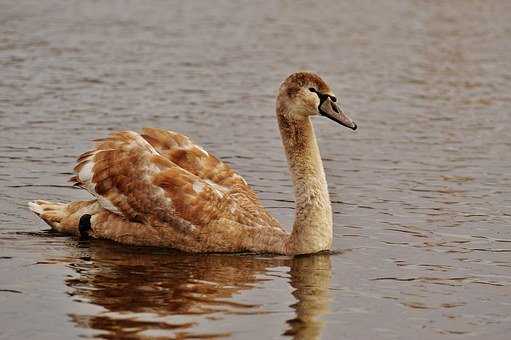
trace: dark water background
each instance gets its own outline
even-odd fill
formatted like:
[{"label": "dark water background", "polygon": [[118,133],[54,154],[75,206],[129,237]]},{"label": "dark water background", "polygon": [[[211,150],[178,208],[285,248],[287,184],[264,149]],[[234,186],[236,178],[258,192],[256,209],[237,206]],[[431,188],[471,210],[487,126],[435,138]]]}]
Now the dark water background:
[{"label": "dark water background", "polygon": [[[470,1],[45,1],[0,1],[0,338],[85,338],[224,337],[255,339],[286,337],[336,339],[510,339],[511,322],[511,1]],[[238,169],[282,223],[290,226],[293,216],[292,190],[274,116],[274,98],[279,82],[296,69],[313,69],[329,82],[360,129],[355,133],[322,119],[315,120],[335,213],[335,254],[296,258],[257,256],[193,256],[157,249],[137,249],[100,241],[83,242],[45,232],[46,226],[27,210],[26,201],[40,198],[63,201],[88,198],[86,193],[67,186],[75,156],[89,148],[89,140],[106,135],[111,130],[162,127],[182,132]]]}]

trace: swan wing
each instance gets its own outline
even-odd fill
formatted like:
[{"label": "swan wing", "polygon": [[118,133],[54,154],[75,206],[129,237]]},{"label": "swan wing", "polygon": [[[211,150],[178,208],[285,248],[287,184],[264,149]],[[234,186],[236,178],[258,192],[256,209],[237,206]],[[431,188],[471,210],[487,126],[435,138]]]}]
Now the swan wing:
[{"label": "swan wing", "polygon": [[227,188],[232,188],[236,186],[246,188],[246,190],[252,191],[245,180],[239,175],[228,165],[192,142],[187,136],[172,131],[156,128],[144,128],[141,135],[156,151],[180,167],[205,180],[207,180]]},{"label": "swan wing", "polygon": [[[253,225],[272,226],[275,221],[263,208],[252,191],[248,190],[246,184],[227,181],[222,182],[221,176],[208,175],[203,178],[197,175],[205,173],[196,169],[196,174],[179,165],[159,152],[152,143],[157,146],[159,150],[163,150],[153,139],[151,143],[140,134],[130,131],[115,132],[105,139],[96,140],[96,148],[80,156],[74,170],[76,174],[71,180],[78,186],[83,187],[96,197],[101,206],[132,221],[154,225],[169,225],[186,230],[206,226],[213,221],[227,219],[235,221],[242,225]],[[218,183],[229,183],[226,186]],[[208,178],[216,178],[216,182]]]},{"label": "swan wing", "polygon": [[[242,210],[248,219],[244,221],[245,224],[254,223],[259,220],[261,223],[282,229],[278,221],[266,211],[260,202],[256,194],[247,183],[244,178],[228,165],[195,143],[188,137],[173,131],[156,128],[143,128],[141,136],[163,156],[180,167],[199,177],[214,187],[219,186],[218,188],[229,193],[228,197],[236,199],[236,203],[231,203],[230,209],[239,211]],[[251,212],[255,212],[257,217]]]}]

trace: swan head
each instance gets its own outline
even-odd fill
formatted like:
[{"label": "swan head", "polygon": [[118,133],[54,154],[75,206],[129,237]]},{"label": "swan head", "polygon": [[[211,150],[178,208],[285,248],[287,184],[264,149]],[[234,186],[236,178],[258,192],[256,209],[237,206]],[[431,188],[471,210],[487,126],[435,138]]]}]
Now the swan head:
[{"label": "swan head", "polygon": [[317,74],[309,72],[297,72],[289,76],[280,86],[277,101],[277,114],[283,115],[293,119],[303,119],[308,117],[317,115],[324,116],[338,123],[351,129],[356,130],[357,126],[341,108],[339,100],[334,94],[326,82],[321,79]]}]

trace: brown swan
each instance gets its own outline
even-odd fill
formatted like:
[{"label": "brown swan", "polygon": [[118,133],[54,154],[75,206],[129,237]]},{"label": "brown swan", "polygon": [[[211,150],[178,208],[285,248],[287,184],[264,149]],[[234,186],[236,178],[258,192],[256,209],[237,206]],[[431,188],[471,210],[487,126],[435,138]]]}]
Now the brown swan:
[{"label": "brown swan", "polygon": [[89,201],[79,201],[66,204],[39,200],[29,203],[30,208],[56,231],[96,238],[104,238],[127,244],[171,247],[190,252],[259,252],[291,255],[313,253],[330,249],[332,241],[332,213],[324,170],[310,116],[322,115],[354,130],[358,127],[340,108],[337,100],[330,88],[318,75],[308,72],[298,72],[289,76],[280,86],[277,98],[276,113],[294,187],[296,206],[295,221],[291,233],[286,232],[264,208],[247,182],[229,166],[191,142],[188,137],[171,131],[152,128],[143,129],[140,134],[132,131],[115,132],[106,138],[96,140],[96,147],[80,156],[74,169],[76,174],[70,181],[90,192],[95,198]]}]

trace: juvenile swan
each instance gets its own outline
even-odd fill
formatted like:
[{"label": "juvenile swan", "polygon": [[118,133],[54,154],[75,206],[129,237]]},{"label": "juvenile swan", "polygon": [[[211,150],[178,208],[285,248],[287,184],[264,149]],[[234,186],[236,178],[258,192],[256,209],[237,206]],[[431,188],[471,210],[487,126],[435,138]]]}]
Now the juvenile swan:
[{"label": "juvenile swan", "polygon": [[294,187],[296,206],[295,222],[290,234],[266,211],[246,181],[227,165],[195,144],[186,136],[170,131],[146,127],[140,134],[132,131],[115,132],[106,138],[96,140],[96,148],[79,156],[74,170],[76,175],[71,178],[74,185],[88,190],[96,199],[65,204],[39,200],[28,204],[30,208],[56,231],[88,237],[109,239],[126,244],[137,245],[166,246],[190,252],[259,252],[291,255],[313,253],[330,249],[332,241],[332,213],[324,170],[310,116],[321,115],[354,130],[358,127],[340,108],[337,100],[327,84],[318,75],[308,72],[299,72],[291,75],[280,85],[276,105],[276,113]]}]

